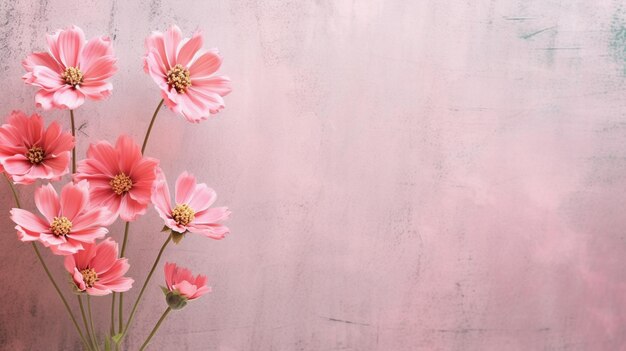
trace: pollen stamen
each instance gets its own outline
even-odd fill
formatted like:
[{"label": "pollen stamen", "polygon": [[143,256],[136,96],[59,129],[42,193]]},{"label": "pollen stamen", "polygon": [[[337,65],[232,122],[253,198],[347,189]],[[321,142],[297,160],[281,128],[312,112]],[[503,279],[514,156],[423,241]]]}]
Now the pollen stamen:
[{"label": "pollen stamen", "polygon": [[170,69],[167,73],[167,81],[169,86],[174,89],[180,94],[185,93],[190,86],[192,85],[190,77],[190,72],[186,69],[180,64],[176,64],[175,66]]},{"label": "pollen stamen", "polygon": [[195,219],[195,212],[189,205],[185,204],[177,204],[175,208],[172,211],[172,217],[178,225],[183,226],[187,225]]},{"label": "pollen stamen", "polygon": [[133,185],[132,180],[129,176],[122,172],[115,176],[109,183],[111,185],[112,189],[117,195],[121,195],[131,190]]},{"label": "pollen stamen", "polygon": [[72,228],[72,224],[70,220],[67,218],[63,216],[59,217],[54,217],[52,223],[50,224],[50,228],[53,234],[58,237],[59,236],[65,236],[69,234]]},{"label": "pollen stamen", "polygon": [[61,75],[62,79],[64,79],[65,83],[73,86],[77,86],[83,83],[83,74],[81,70],[79,68],[75,67],[68,67]]},{"label": "pollen stamen", "polygon": [[39,164],[44,160],[45,156],[44,149],[38,146],[33,146],[27,151],[26,156],[31,163],[32,164]]},{"label": "pollen stamen", "polygon": [[83,280],[87,287],[93,287],[95,283],[95,282],[99,280],[97,274],[93,268],[87,268],[79,271],[83,275]]}]

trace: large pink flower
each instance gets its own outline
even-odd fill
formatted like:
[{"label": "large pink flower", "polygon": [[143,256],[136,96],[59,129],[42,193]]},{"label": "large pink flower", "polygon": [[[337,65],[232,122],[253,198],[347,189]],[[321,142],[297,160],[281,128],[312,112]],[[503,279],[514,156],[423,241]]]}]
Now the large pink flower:
[{"label": "large pink flower", "polygon": [[208,280],[206,276],[200,275],[194,277],[192,273],[189,269],[177,266],[175,263],[166,263],[164,267],[166,287],[169,292],[182,296],[186,300],[193,300],[207,293],[211,292],[211,288],[207,286]]},{"label": "large pink flower", "polygon": [[223,76],[212,76],[221,66],[222,59],[215,48],[207,51],[200,50],[203,44],[202,34],[198,32],[194,33],[192,37],[183,39],[180,29],[176,26],[171,26],[165,33],[153,32],[146,40],[146,54],[144,58],[144,69],[153,79],[160,88],[166,105],[175,112],[181,114],[190,122],[197,123],[218,112],[225,107],[223,96],[227,95],[231,90],[229,77]]},{"label": "large pink flower", "polygon": [[58,122],[52,122],[46,130],[42,117],[36,114],[29,117],[21,111],[13,111],[9,117],[7,123],[0,127],[0,162],[6,172],[16,183],[25,184],[33,183],[37,179],[56,180],[69,171],[70,152],[74,146],[74,137],[68,132],[63,132]]},{"label": "large pink flower", "polygon": [[81,161],[78,166],[77,172],[74,176],[75,180],[89,180],[91,197],[94,203],[107,207],[114,215],[114,220],[118,215],[125,221],[134,221],[139,216],[145,213],[150,201],[159,160],[142,156],[140,148],[129,135],[121,135],[114,146],[104,140],[90,145],[87,153],[87,158]]},{"label": "large pink flower", "polygon": [[97,239],[104,237],[109,231],[103,226],[108,222],[111,215],[106,209],[93,206],[89,200],[89,185],[85,180],[75,184],[70,182],[63,187],[60,198],[51,184],[44,185],[35,191],[35,205],[44,218],[39,217],[28,211],[18,208],[14,208],[10,211],[12,220],[17,224],[18,236],[22,241],[40,241],[58,255],[66,255],[75,253],[83,249],[85,244],[92,243]]},{"label": "large pink flower", "polygon": [[222,239],[229,232],[228,228],[220,223],[228,218],[231,212],[226,207],[210,208],[217,198],[215,191],[203,183],[197,184],[194,176],[184,171],[178,178],[175,187],[175,197],[176,205],[172,207],[169,189],[163,172],[159,172],[159,176],[152,199],[156,210],[167,226],[173,231],[179,233],[191,232],[198,233],[213,239]]},{"label": "large pink flower", "polygon": [[83,31],[78,26],[71,26],[66,29],[47,35],[48,52],[36,52],[28,56],[22,63],[27,72],[22,78],[27,83],[40,88],[35,97],[36,105],[47,110],[52,108],[67,109],[75,109],[84,103],[85,97],[95,100],[102,100],[111,94],[112,86],[107,80],[117,71],[115,64],[116,60],[110,39],[105,36],[93,38],[86,42]]},{"label": "large pink flower", "polygon": [[127,291],[132,287],[133,279],[123,276],[129,270],[129,265],[126,258],[118,258],[118,244],[114,242],[111,238],[108,238],[97,244],[90,244],[85,246],[85,249],[73,255],[66,256],[64,263],[65,269],[69,272],[78,291],[85,292],[90,295],[100,296],[109,294],[113,292],[123,292]]}]

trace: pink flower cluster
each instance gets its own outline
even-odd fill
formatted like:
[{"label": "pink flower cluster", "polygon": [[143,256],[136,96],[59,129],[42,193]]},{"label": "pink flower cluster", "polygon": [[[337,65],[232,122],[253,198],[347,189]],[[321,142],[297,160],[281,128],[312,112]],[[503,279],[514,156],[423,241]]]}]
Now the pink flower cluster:
[{"label": "pink flower cluster", "polygon": [[[230,230],[222,223],[231,215],[227,207],[212,207],[217,197],[215,191],[186,171],[181,173],[176,180],[173,202],[164,172],[159,168],[159,160],[144,155],[142,149],[129,135],[120,135],[114,144],[104,140],[92,142],[86,151],[86,157],[81,160],[71,159],[76,144],[75,131],[64,131],[56,120],[46,126],[40,114],[29,115],[14,110],[0,127],[0,171],[12,184],[29,185],[37,181],[45,182],[34,191],[34,203],[38,213],[21,208],[16,194],[16,206],[10,212],[19,240],[48,247],[54,255],[64,256],[64,265],[77,292],[97,296],[123,292],[132,288],[133,280],[125,276],[130,266],[127,258],[121,257],[118,245],[110,236],[107,228],[119,218],[126,222],[136,221],[152,205],[166,228],[170,239],[178,243],[187,232],[214,239],[223,239]],[[71,110],[72,126],[75,110],[89,100],[103,100],[111,95],[113,86],[109,80],[117,70],[112,41],[106,35],[86,40],[83,31],[76,25],[47,35],[47,50],[30,54],[22,62],[24,69],[23,81],[38,88],[35,97],[35,105],[43,110],[58,109]],[[179,28],[173,25],[165,33],[154,32],[145,40],[146,52],[143,58],[144,70],[158,86],[163,103],[172,111],[191,123],[198,123],[217,113],[225,107],[224,97],[231,91],[230,78],[215,74],[223,61],[216,49],[203,50],[203,36],[197,31],[190,38],[183,38]],[[205,276],[193,276],[189,270],[168,262],[164,267],[168,305],[173,297],[183,304],[210,291]],[[70,180],[57,191],[51,182],[59,181],[70,172]]]}]

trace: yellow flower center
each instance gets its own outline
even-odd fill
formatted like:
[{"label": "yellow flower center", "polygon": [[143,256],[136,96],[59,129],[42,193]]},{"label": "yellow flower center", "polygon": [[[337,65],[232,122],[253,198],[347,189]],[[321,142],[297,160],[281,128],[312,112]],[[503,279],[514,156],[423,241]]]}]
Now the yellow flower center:
[{"label": "yellow flower center", "polygon": [[45,156],[44,149],[38,146],[33,146],[27,151],[26,156],[28,159],[32,164],[39,164],[44,160]]},{"label": "yellow flower center", "polygon": [[72,224],[67,217],[62,216],[60,217],[54,217],[52,223],[50,224],[50,228],[54,235],[57,236],[65,236],[70,233],[72,226]]},{"label": "yellow flower center", "polygon": [[98,279],[98,278],[97,274],[93,268],[87,268],[79,271],[82,274],[84,283],[89,287],[93,287],[93,286]]},{"label": "yellow flower center", "polygon": [[190,207],[186,204],[178,204],[172,211],[172,216],[175,221],[178,225],[185,226],[194,220],[195,216],[195,211]]},{"label": "yellow flower center", "polygon": [[126,175],[122,172],[115,176],[110,182],[110,184],[113,190],[117,195],[121,195],[131,190],[133,185],[132,180],[129,176]]},{"label": "yellow flower center", "polygon": [[167,72],[167,81],[169,86],[174,88],[178,93],[185,93],[188,87],[192,85],[190,77],[190,72],[181,65],[177,64]]},{"label": "yellow flower center", "polygon": [[83,83],[83,74],[81,70],[79,68],[75,67],[69,67],[62,73],[61,77],[65,80],[65,83],[70,85],[75,86],[79,85]]}]

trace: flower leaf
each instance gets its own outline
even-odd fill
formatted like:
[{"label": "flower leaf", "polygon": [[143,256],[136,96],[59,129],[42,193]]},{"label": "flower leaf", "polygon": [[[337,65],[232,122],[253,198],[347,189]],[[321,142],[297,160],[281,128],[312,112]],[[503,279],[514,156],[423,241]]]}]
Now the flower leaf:
[{"label": "flower leaf", "polygon": [[184,236],[184,233],[180,233],[173,231],[171,231],[172,239],[175,244],[179,244],[182,240]]},{"label": "flower leaf", "polygon": [[117,344],[119,344],[120,340],[122,336],[122,333],[119,333],[117,334],[113,336],[112,335],[112,340]]}]

